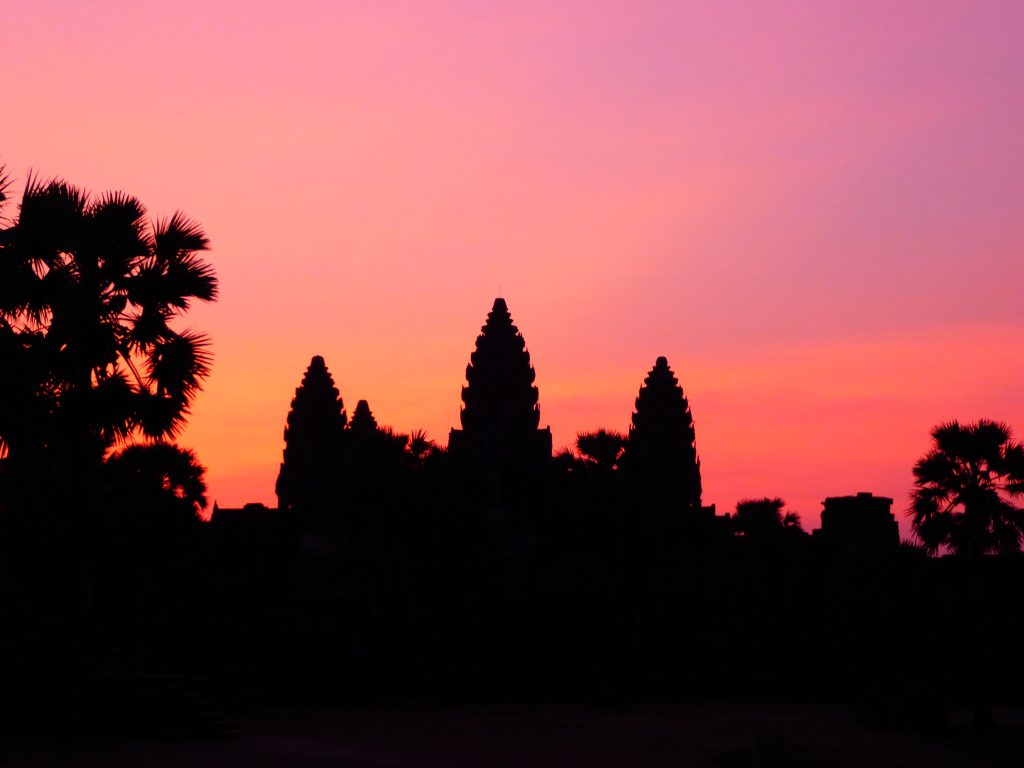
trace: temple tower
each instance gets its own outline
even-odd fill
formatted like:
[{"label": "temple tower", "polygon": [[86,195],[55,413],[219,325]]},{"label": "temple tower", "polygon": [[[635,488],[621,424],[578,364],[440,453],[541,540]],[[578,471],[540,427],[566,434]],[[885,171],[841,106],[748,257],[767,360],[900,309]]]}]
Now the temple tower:
[{"label": "temple tower", "polygon": [[466,370],[466,385],[462,389],[461,430],[453,429],[450,434],[449,449],[454,456],[471,459],[487,466],[526,466],[539,465],[551,458],[552,440],[550,428],[539,429],[538,389],[534,384],[536,375],[522,335],[513,323],[505,299],[497,298],[476,341],[476,346]]},{"label": "temple tower", "polygon": [[624,462],[642,495],[647,501],[662,507],[687,509],[696,512],[701,510],[701,492],[700,462],[696,451],[694,423],[688,402],[665,357],[659,357],[640,388],[631,422]]},{"label": "temple tower", "polygon": [[314,356],[310,363],[292,401],[284,433],[285,449],[276,486],[279,509],[314,508],[326,502],[333,477],[336,471],[344,441],[347,418],[342,399],[322,356]]}]

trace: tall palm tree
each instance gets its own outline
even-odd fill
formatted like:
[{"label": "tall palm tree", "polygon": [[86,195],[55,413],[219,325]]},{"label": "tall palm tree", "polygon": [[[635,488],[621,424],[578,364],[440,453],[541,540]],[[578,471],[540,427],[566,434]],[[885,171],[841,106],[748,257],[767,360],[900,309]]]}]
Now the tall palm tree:
[{"label": "tall palm tree", "polygon": [[914,467],[915,484],[910,512],[915,533],[928,551],[934,553],[944,546],[955,554],[975,558],[985,554],[1019,552],[1024,534],[1024,511],[1013,502],[1024,496],[1024,446],[1014,441],[1010,427],[997,421],[981,420],[976,423],[962,425],[956,421],[940,424],[932,430],[933,447]]},{"label": "tall palm tree", "polygon": [[173,327],[195,300],[213,301],[218,293],[213,268],[198,255],[209,247],[201,227],[178,212],[168,219],[150,222],[139,199],[117,191],[95,197],[60,179],[45,181],[30,175],[15,220],[0,220],[0,257],[0,367],[7,370],[0,380],[0,446],[13,460],[24,454],[63,456],[62,463],[95,463],[108,448],[135,435],[157,440],[175,435],[181,428],[210,365],[209,339],[200,333]]}]

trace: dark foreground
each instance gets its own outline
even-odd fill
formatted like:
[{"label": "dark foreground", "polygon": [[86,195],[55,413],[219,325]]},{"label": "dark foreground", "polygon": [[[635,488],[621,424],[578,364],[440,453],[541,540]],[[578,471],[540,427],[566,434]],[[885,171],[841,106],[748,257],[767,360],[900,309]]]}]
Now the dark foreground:
[{"label": "dark foreground", "polygon": [[377,707],[289,712],[241,721],[235,734],[209,740],[114,743],[83,742],[72,745],[7,744],[4,766],[72,766],[86,768],[132,766],[287,766],[296,768],[331,766],[336,768],[426,766],[957,766],[1019,765],[1024,754],[1024,708],[998,710],[999,727],[980,739],[967,724],[967,711],[953,712],[951,727],[941,736],[867,729],[857,724],[847,708],[696,705],[591,708],[579,707],[519,707],[451,708]]}]

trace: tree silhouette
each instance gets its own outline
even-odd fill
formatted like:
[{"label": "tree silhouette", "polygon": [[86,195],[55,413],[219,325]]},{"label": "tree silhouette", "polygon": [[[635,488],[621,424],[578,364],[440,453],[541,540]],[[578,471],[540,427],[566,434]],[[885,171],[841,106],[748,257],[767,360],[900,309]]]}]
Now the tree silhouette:
[{"label": "tree silhouette", "polygon": [[197,519],[199,512],[207,507],[205,472],[194,451],[164,442],[130,446],[110,456],[105,462],[108,481],[118,495],[125,497],[131,505],[142,510],[160,508],[182,519]]},{"label": "tree silhouette", "polygon": [[782,512],[785,502],[780,498],[771,498],[767,498],[743,500],[737,503],[735,514],[732,520],[733,530],[741,535],[754,538],[765,538],[787,530],[801,530],[800,515],[792,511]]},{"label": "tree silhouette", "polygon": [[329,489],[332,475],[336,470],[341,459],[347,417],[341,397],[322,356],[313,356],[292,401],[284,434],[285,445],[283,458],[276,485],[279,508],[283,510],[300,508],[321,503]]},{"label": "tree silhouette", "polygon": [[426,432],[421,429],[413,430],[410,434],[409,433],[406,449],[414,466],[420,466],[429,458],[437,454],[440,448],[434,441],[430,440]]},{"label": "tree silhouette", "polygon": [[974,722],[977,727],[988,727],[993,723],[991,686],[998,674],[991,660],[991,649],[995,638],[1005,634],[994,625],[1003,619],[994,593],[997,584],[988,579],[982,556],[993,553],[1019,553],[1024,532],[1024,511],[1012,502],[1024,495],[1024,446],[1012,440],[1012,430],[1005,424],[989,420],[980,420],[975,423],[962,425],[956,421],[940,424],[932,430],[933,448],[914,466],[915,484],[910,512],[916,535],[927,550],[933,554],[944,546],[968,564],[969,584],[957,585],[966,592],[961,596],[967,608],[966,632],[960,644],[965,649],[960,661],[968,664],[972,672],[975,702]]},{"label": "tree silhouette", "polygon": [[915,485],[910,512],[915,532],[924,546],[933,553],[945,546],[954,554],[975,558],[992,552],[1019,553],[1024,532],[1024,511],[1011,501],[1024,496],[1024,446],[1012,440],[1012,431],[1006,424],[989,420],[981,420],[973,424],[962,425],[956,421],[941,424],[931,431],[934,446],[914,467]]},{"label": "tree silhouette", "polygon": [[584,462],[571,447],[566,446],[558,450],[553,454],[552,459],[553,466],[559,474],[567,474],[575,471],[582,466]]},{"label": "tree silhouette", "polygon": [[152,223],[143,206],[136,198],[117,191],[94,197],[62,180],[43,181],[29,177],[16,220],[0,229],[0,345],[5,371],[0,382],[0,444],[14,462],[30,463],[45,453],[67,472],[98,462],[107,448],[136,434],[162,439],[178,433],[210,365],[209,341],[200,333],[172,328],[172,323],[189,309],[193,300],[215,300],[218,286],[212,269],[198,254],[209,246],[201,227],[180,214]]},{"label": "tree silhouette", "polygon": [[694,425],[688,402],[665,357],[658,357],[655,365],[646,378],[637,397],[623,462],[648,498],[657,504],[699,511],[701,506],[701,491],[700,464],[696,449]]},{"label": "tree silhouette", "polygon": [[576,445],[578,451],[585,461],[602,471],[610,472],[618,468],[619,461],[623,454],[626,444],[626,436],[618,432],[602,429],[596,431],[578,433]]}]

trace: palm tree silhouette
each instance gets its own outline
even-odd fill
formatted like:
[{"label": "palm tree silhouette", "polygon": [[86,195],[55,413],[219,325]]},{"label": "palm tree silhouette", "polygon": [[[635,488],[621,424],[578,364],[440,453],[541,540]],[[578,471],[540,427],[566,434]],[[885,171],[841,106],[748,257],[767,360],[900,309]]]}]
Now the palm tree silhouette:
[{"label": "palm tree silhouette", "polygon": [[984,555],[1019,553],[1024,532],[1024,511],[1012,502],[1024,495],[1024,446],[1012,440],[1012,431],[1005,423],[982,419],[971,425],[954,421],[938,425],[931,432],[935,446],[914,466],[915,484],[910,512],[916,536],[931,554],[944,547],[967,563],[970,580],[963,586],[971,591],[964,593],[968,614],[964,657],[972,665],[975,696],[974,724],[979,727],[989,727],[993,722],[991,682],[998,674],[991,661],[992,641],[1001,633],[991,625],[997,618]]},{"label": "palm tree silhouette", "polygon": [[577,437],[576,446],[579,453],[587,462],[602,471],[610,472],[616,469],[626,447],[626,436],[618,432],[602,429],[596,431],[579,433]]},{"label": "palm tree silhouette", "polygon": [[214,301],[218,291],[213,269],[198,254],[209,246],[201,227],[178,212],[168,219],[151,222],[139,199],[117,191],[94,197],[62,180],[45,181],[29,176],[16,220],[0,229],[0,330],[6,360],[14,370],[0,390],[0,442],[13,459],[20,453],[56,448],[74,463],[85,457],[97,462],[107,448],[138,433],[151,438],[166,438],[179,432],[210,365],[209,339],[200,333],[172,328],[172,322],[188,310],[193,300]]},{"label": "palm tree silhouette", "polygon": [[940,424],[931,433],[935,446],[914,466],[915,484],[910,512],[915,533],[931,554],[946,546],[954,554],[975,558],[988,553],[1019,553],[1024,532],[1024,511],[1011,501],[1024,496],[1024,446],[1012,440],[1012,430],[1004,423],[981,419],[978,423],[962,425],[956,421]]},{"label": "palm tree silhouette", "polygon": [[426,431],[421,429],[416,429],[409,434],[406,449],[414,465],[422,465],[427,458],[435,454],[438,448],[435,442],[430,439]]}]

